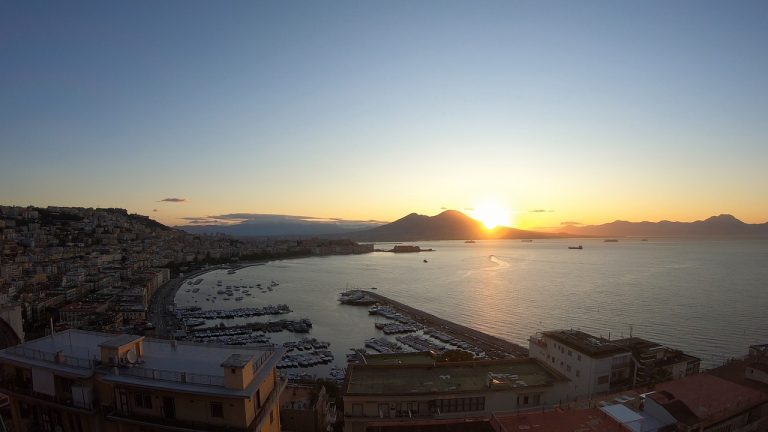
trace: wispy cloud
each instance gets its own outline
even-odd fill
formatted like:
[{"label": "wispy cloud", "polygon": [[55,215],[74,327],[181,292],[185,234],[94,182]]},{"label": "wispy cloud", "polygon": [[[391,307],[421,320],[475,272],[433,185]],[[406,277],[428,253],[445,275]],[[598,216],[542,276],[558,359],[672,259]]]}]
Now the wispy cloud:
[{"label": "wispy cloud", "polygon": [[540,209],[533,209],[535,210],[531,210],[528,212],[535,213],[550,213],[554,212],[554,210]]},{"label": "wispy cloud", "polygon": [[474,211],[475,209],[471,207],[467,207],[463,209],[466,211]]},{"label": "wispy cloud", "polygon": [[187,199],[185,198],[175,198],[171,197],[173,198],[166,198],[162,199],[159,201],[157,202],[165,202],[178,203],[182,203],[187,202]]},{"label": "wispy cloud", "polygon": [[185,217],[179,218],[190,224],[199,225],[203,224],[214,225],[255,224],[283,224],[287,223],[298,224],[308,224],[312,223],[317,224],[352,225],[369,226],[379,225],[387,223],[386,221],[370,220],[355,220],[339,218],[323,218],[308,216],[304,216],[271,214],[234,213],[230,214],[215,215],[202,217]]},{"label": "wispy cloud", "polygon": [[583,225],[582,223],[574,221],[565,221],[560,223],[561,226],[568,226],[579,225]]}]

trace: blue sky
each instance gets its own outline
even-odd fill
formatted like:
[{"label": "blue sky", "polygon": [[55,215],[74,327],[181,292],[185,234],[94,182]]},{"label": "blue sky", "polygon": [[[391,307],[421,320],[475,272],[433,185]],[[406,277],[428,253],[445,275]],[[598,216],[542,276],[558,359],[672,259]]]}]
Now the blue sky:
[{"label": "blue sky", "polygon": [[[443,207],[462,209],[493,200],[510,209],[521,226],[553,226],[566,219],[594,223],[617,219],[698,219],[726,211],[751,222],[766,222],[768,142],[768,2],[671,2],[192,2],[0,2],[0,202],[11,204],[118,206],[176,224],[181,217],[247,212],[390,220],[413,211],[435,214]],[[185,203],[157,202],[165,197],[184,197]],[[538,208],[555,209],[546,213],[529,213]]]}]

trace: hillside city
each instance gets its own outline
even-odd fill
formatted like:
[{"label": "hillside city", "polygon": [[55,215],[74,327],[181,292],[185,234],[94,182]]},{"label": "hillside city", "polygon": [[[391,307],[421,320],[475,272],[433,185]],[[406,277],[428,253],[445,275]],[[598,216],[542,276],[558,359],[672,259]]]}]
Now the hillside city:
[{"label": "hillside city", "polygon": [[[0,206],[0,412],[3,431],[328,431],[578,431],[768,431],[768,345],[744,346],[744,356],[703,371],[700,358],[637,336],[612,340],[573,329],[550,329],[531,336],[525,348],[434,317],[371,292],[353,291],[343,298],[391,321],[392,332],[407,333],[418,327],[431,337],[403,339],[413,348],[404,353],[382,340],[367,343],[371,349],[350,355],[346,369],[333,378],[284,373],[296,344],[242,343],[228,345],[184,339],[192,321],[166,318],[174,310],[173,296],[186,279],[210,269],[236,269],[253,262],[309,256],[373,253],[374,245],[339,239],[236,238],[217,234],[190,234],[122,209]],[[396,246],[393,252],[418,252],[418,247]]]}]

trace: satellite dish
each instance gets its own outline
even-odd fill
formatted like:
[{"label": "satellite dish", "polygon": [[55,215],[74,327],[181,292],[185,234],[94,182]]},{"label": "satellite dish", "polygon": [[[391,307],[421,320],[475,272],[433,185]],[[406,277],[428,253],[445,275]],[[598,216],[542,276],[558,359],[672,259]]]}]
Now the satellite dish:
[{"label": "satellite dish", "polygon": [[132,364],[136,362],[137,358],[137,354],[135,350],[136,349],[132,349],[127,352],[126,357],[128,361],[128,362]]}]

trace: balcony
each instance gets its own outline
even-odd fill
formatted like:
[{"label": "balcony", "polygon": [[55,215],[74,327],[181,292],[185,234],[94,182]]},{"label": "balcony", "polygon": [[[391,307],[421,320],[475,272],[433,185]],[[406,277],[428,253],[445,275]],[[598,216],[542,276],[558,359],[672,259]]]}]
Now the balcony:
[{"label": "balcony", "polygon": [[191,421],[182,419],[171,419],[164,417],[159,417],[143,415],[138,414],[129,409],[122,410],[117,408],[108,413],[106,417],[108,421],[119,423],[129,423],[154,429],[187,432],[222,431],[231,432],[255,432],[260,430],[264,422],[268,420],[270,411],[273,406],[279,402],[279,396],[287,384],[286,380],[278,380],[275,387],[262,404],[262,409],[250,424],[246,427],[237,427],[222,425],[215,425],[207,423]]},{"label": "balcony", "polygon": [[58,390],[54,396],[34,391],[32,387],[31,381],[27,381],[19,380],[14,377],[5,376],[0,378],[0,389],[6,394],[21,399],[42,404],[53,405],[75,411],[86,413],[94,413],[99,403],[94,399],[86,400],[75,400],[71,393],[59,392]]}]

